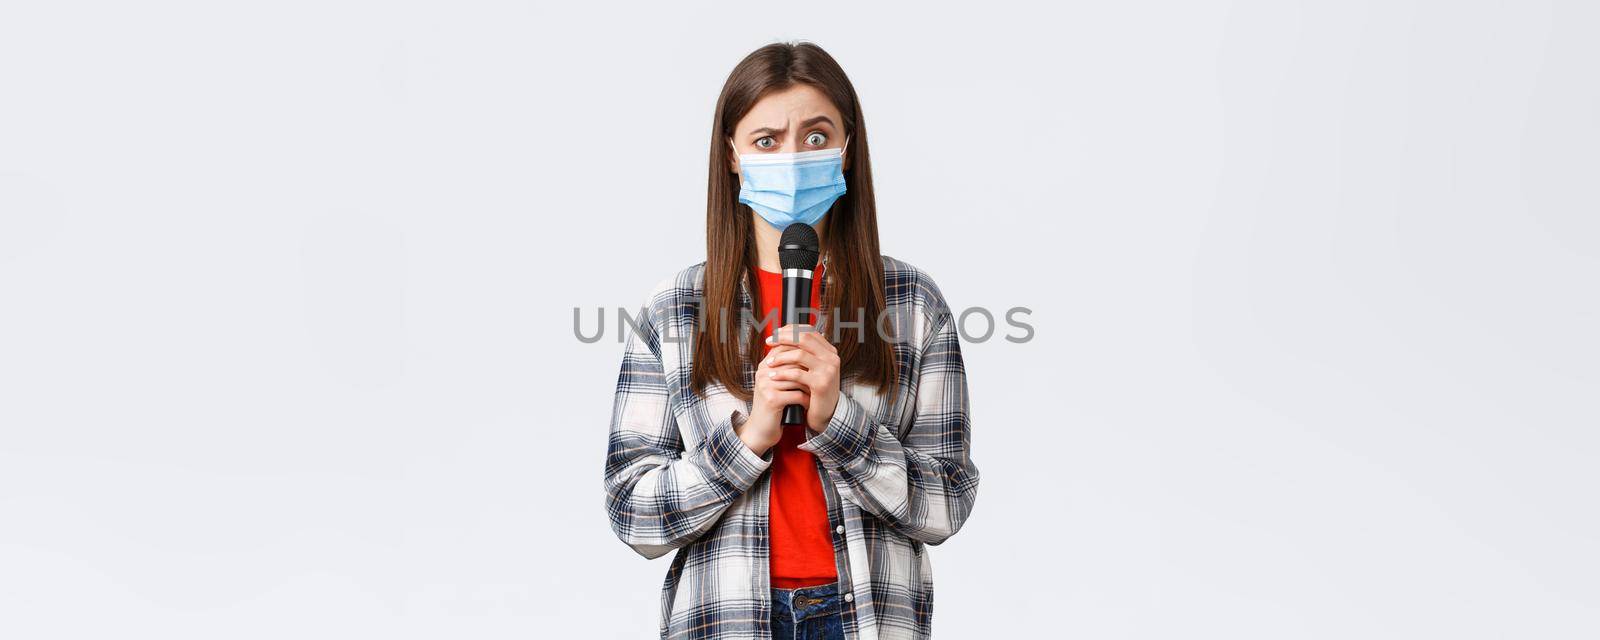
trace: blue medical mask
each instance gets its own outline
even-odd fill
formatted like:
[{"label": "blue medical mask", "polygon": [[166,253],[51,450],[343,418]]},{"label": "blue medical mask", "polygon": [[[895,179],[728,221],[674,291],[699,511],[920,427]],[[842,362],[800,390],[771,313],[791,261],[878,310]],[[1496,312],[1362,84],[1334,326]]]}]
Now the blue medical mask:
[{"label": "blue medical mask", "polygon": [[796,222],[814,225],[824,217],[838,197],[846,192],[846,182],[842,172],[843,157],[849,141],[848,136],[842,148],[790,153],[739,153],[736,145],[734,150],[738,157],[742,178],[738,201],[747,205],[770,224],[779,229],[783,229]]}]

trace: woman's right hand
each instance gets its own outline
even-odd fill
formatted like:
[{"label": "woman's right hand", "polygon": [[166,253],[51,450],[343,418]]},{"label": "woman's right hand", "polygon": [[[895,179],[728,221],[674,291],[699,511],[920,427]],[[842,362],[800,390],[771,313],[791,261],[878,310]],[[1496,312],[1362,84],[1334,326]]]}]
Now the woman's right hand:
[{"label": "woman's right hand", "polygon": [[764,358],[756,370],[751,415],[740,425],[735,428],[736,433],[745,444],[758,455],[762,455],[779,441],[782,435],[782,413],[786,405],[794,404],[808,407],[810,398],[805,386],[797,381],[773,380],[771,374],[775,369],[794,367],[799,365],[784,365],[769,367],[769,358]]}]

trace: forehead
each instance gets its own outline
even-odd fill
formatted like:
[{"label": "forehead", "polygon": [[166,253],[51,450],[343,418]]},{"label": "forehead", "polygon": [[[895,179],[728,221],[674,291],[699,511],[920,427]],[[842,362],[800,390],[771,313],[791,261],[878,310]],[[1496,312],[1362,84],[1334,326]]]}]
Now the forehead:
[{"label": "forehead", "polygon": [[815,87],[805,84],[797,84],[780,91],[774,91],[760,98],[747,114],[738,123],[735,128],[740,132],[763,127],[782,129],[814,116],[826,116],[836,123],[842,123],[840,111],[828,97]]}]

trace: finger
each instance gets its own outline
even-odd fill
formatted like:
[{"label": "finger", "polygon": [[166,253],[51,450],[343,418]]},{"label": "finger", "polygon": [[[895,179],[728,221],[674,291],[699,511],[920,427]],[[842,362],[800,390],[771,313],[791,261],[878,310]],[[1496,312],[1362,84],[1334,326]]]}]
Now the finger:
[{"label": "finger", "polygon": [[836,356],[837,348],[821,333],[815,332],[801,335],[798,346],[808,352],[821,358],[825,358],[831,354]]},{"label": "finger", "polygon": [[813,331],[796,333],[788,330],[792,327],[808,327],[808,325],[791,325],[782,329],[768,340],[768,344],[774,345],[774,349],[785,346],[789,346],[803,350],[825,359],[830,356],[837,357],[837,349],[823,334]]},{"label": "finger", "polygon": [[761,385],[762,389],[785,390],[809,390],[809,387],[803,382],[797,379],[786,377],[768,378]]},{"label": "finger", "polygon": [[[804,351],[795,345],[777,345],[769,347],[766,353],[766,358],[770,359],[773,356],[793,351]],[[763,364],[767,361],[764,358]]]},{"label": "finger", "polygon": [[766,375],[769,380],[776,381],[804,381],[809,372],[806,370],[797,366],[786,366],[769,370]]},{"label": "finger", "polygon": [[774,371],[769,374],[773,383],[793,383],[803,385],[809,393],[836,383],[823,372],[807,370],[796,367],[786,367]]},{"label": "finger", "polygon": [[770,345],[779,345],[783,344],[798,345],[804,335],[816,333],[813,325],[799,324],[790,324],[781,327],[774,331],[773,335],[767,338],[766,343]]},{"label": "finger", "polygon": [[790,391],[777,391],[769,392],[768,397],[770,403],[774,406],[780,406],[794,404],[805,406],[809,405],[810,395],[803,391],[794,390]]},{"label": "finger", "polygon": [[788,347],[784,351],[773,353],[763,363],[769,368],[774,368],[782,366],[800,366],[808,369],[820,364],[820,360],[810,353],[797,347]]},{"label": "finger", "polygon": [[770,366],[791,365],[798,365],[810,370],[824,370],[838,367],[839,359],[836,351],[830,345],[825,349],[812,345],[786,347],[785,351],[771,357],[772,362]]}]

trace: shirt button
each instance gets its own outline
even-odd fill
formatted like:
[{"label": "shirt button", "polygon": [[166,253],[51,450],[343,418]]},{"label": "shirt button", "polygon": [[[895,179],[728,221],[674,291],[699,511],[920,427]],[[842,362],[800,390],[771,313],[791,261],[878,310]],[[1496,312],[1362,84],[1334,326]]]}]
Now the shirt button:
[{"label": "shirt button", "polygon": [[840,525],[835,528],[836,533],[841,534],[841,535],[845,533],[845,527],[842,525]]},{"label": "shirt button", "polygon": [[848,592],[844,595],[843,599],[848,602],[853,601],[853,594]]}]

